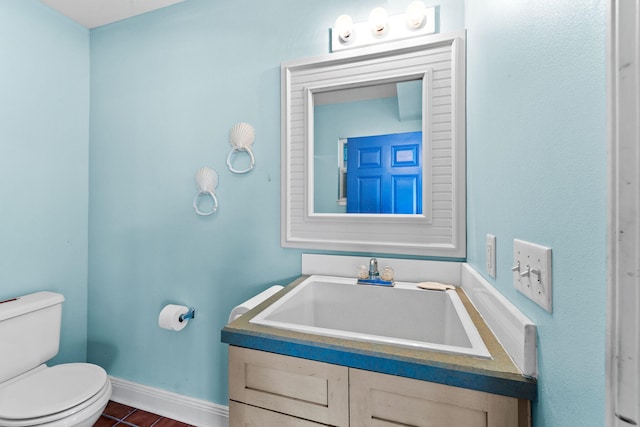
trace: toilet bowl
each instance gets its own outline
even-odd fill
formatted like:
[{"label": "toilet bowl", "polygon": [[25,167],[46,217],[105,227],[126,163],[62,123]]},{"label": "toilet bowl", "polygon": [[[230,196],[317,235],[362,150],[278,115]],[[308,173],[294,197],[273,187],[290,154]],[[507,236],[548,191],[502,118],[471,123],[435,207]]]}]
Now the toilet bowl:
[{"label": "toilet bowl", "polygon": [[49,367],[45,363],[57,354],[59,347],[62,295],[50,292],[41,292],[0,302],[0,341],[4,345],[0,355],[0,427],[23,427],[27,426],[50,427],[92,427],[104,410],[112,394],[111,384],[105,370],[99,366],[87,363],[69,363]]},{"label": "toilet bowl", "polygon": [[91,427],[101,415],[111,396],[111,384],[104,370],[96,365],[81,363],[73,363],[49,367],[43,365],[0,385],[0,427],[40,426],[53,427]]}]

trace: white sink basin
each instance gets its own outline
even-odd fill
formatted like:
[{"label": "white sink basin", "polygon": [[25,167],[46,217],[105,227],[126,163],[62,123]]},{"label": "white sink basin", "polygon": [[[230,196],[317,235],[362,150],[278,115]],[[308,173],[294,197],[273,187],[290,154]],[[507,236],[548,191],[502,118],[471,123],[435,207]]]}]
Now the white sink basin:
[{"label": "white sink basin", "polygon": [[398,282],[393,288],[355,284],[357,279],[313,275],[252,319],[250,323],[307,333],[370,342],[387,344],[485,358],[491,358],[490,354],[456,292],[452,291],[431,291],[418,289],[414,283]]}]

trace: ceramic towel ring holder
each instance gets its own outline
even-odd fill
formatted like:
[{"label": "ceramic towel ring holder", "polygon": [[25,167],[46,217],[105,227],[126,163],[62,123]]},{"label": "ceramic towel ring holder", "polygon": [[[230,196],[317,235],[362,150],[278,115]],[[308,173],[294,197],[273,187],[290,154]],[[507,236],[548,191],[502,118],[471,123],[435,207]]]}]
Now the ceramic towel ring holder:
[{"label": "ceramic towel ring holder", "polygon": [[[233,126],[229,135],[229,142],[232,148],[227,157],[227,165],[230,171],[237,174],[243,174],[252,170],[255,164],[255,159],[253,154],[251,148],[255,140],[255,129],[250,125],[242,122]],[[246,169],[240,170],[234,168],[232,164],[232,158],[236,152],[246,152],[250,158],[250,164]]]},{"label": "ceramic towel ring holder", "polygon": [[[195,174],[195,182],[198,192],[194,197],[193,204],[194,209],[197,214],[203,216],[207,216],[212,214],[217,211],[218,205],[218,201],[215,193],[218,183],[218,175],[216,171],[207,167],[203,167]],[[198,208],[198,203],[201,196],[208,196],[212,197],[213,205],[210,212],[203,212]]]}]

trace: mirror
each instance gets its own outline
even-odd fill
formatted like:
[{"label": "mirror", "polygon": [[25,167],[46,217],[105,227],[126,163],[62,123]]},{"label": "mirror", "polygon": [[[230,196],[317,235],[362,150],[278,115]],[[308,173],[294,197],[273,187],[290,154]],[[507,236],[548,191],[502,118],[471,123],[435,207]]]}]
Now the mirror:
[{"label": "mirror", "polygon": [[[329,54],[323,57],[293,61],[282,65],[282,189],[281,243],[283,247],[462,258],[466,256],[465,225],[465,33],[430,36],[362,49]],[[398,178],[393,174],[382,173],[375,181],[357,171],[363,165],[377,164],[384,156],[413,167],[411,178]],[[376,199],[362,194],[381,194],[380,200],[391,197],[391,205],[403,205],[400,209],[388,208],[388,204],[370,205],[369,200]],[[391,138],[406,138],[398,146],[387,141]],[[395,197],[401,193],[408,195],[401,198]],[[372,147],[382,147],[377,153]],[[377,184],[387,180],[392,184]]]},{"label": "mirror", "polygon": [[[313,212],[318,213],[354,214],[365,213],[417,214],[422,212],[421,196],[422,186],[422,79],[367,85],[350,89],[326,91],[313,94],[314,115],[314,169]],[[352,198],[346,197],[350,186]]]}]

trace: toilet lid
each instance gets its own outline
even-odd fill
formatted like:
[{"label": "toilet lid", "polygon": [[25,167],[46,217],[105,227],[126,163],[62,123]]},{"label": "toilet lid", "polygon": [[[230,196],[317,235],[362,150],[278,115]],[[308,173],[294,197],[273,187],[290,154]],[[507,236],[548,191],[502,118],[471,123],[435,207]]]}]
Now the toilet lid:
[{"label": "toilet lid", "polygon": [[106,372],[100,366],[84,363],[70,363],[43,369],[12,383],[0,388],[0,419],[8,419],[17,420],[41,417],[66,410],[87,400],[99,392],[107,380]]}]

